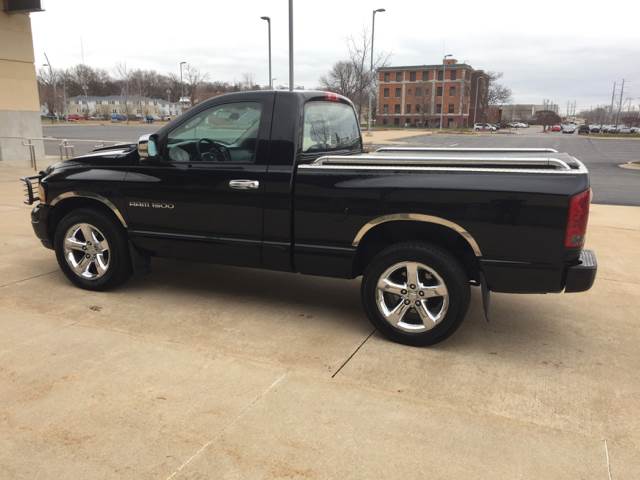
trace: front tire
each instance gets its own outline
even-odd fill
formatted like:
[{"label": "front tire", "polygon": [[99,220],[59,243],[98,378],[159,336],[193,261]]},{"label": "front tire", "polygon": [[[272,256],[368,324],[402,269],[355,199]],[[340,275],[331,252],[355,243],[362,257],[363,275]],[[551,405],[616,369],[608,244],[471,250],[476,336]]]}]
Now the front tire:
[{"label": "front tire", "polygon": [[408,242],[391,246],[385,249],[374,258],[365,270],[361,288],[362,301],[366,313],[373,325],[385,336],[391,340],[408,345],[419,346],[431,345],[442,341],[455,332],[463,320],[468,308],[470,295],[469,281],[463,267],[449,252],[431,244],[419,242]]},{"label": "front tire", "polygon": [[109,216],[101,211],[83,208],[70,212],[57,225],[54,240],[57,261],[61,269],[70,281],[77,286],[84,289],[100,291],[109,289],[121,284],[129,278],[132,271],[126,236],[121,227]]}]

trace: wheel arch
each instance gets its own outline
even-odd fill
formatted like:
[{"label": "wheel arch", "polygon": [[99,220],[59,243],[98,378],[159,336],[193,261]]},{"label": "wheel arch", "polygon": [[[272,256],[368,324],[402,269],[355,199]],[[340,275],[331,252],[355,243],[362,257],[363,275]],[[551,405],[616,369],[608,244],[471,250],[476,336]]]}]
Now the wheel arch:
[{"label": "wheel arch", "polygon": [[127,224],[120,210],[108,199],[97,194],[86,192],[66,192],[55,197],[50,203],[52,209],[48,226],[49,239],[53,240],[58,223],[71,211],[81,208],[88,208],[100,211],[104,213],[112,219],[116,224],[121,226],[125,231],[127,228]]},{"label": "wheel arch", "polygon": [[478,259],[482,253],[475,239],[461,226],[443,218],[419,214],[398,214],[379,217],[369,222],[359,230],[353,241],[353,246],[357,248],[354,263],[354,276],[360,275],[374,256],[385,248],[393,244],[408,241],[422,241],[434,244],[452,253],[462,264],[469,278],[478,281],[480,271]]}]

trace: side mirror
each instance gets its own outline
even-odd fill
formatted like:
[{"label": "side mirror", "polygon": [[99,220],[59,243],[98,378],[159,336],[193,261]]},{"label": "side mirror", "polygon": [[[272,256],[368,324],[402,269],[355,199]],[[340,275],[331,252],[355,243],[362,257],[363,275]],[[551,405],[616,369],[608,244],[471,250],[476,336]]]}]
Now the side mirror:
[{"label": "side mirror", "polygon": [[139,155],[140,159],[150,159],[157,158],[158,152],[156,143],[157,137],[155,134],[146,134],[139,137],[137,150]]}]

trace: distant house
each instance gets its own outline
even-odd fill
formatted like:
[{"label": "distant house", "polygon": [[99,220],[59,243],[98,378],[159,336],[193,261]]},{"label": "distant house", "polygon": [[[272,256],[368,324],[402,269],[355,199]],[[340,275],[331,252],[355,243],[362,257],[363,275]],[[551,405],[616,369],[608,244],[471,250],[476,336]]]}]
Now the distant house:
[{"label": "distant house", "polygon": [[180,114],[180,104],[161,99],[138,96],[130,96],[126,98],[120,95],[102,96],[86,96],[81,95],[70,98],[67,108],[68,114],[76,114],[103,117],[108,118],[113,114],[125,114],[142,117],[148,115],[162,117],[167,116],[174,117]]}]

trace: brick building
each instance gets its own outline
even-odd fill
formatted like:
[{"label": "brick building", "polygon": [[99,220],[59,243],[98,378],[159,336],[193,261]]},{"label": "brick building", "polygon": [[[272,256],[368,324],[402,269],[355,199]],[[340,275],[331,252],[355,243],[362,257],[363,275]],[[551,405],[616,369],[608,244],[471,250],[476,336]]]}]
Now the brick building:
[{"label": "brick building", "polygon": [[376,126],[416,126],[434,128],[439,128],[442,111],[443,127],[472,127],[476,102],[476,91],[478,95],[476,122],[486,122],[488,87],[488,76],[481,70],[474,70],[470,65],[457,63],[456,59],[446,59],[445,64],[408,66],[386,67],[378,69],[378,108]]}]

